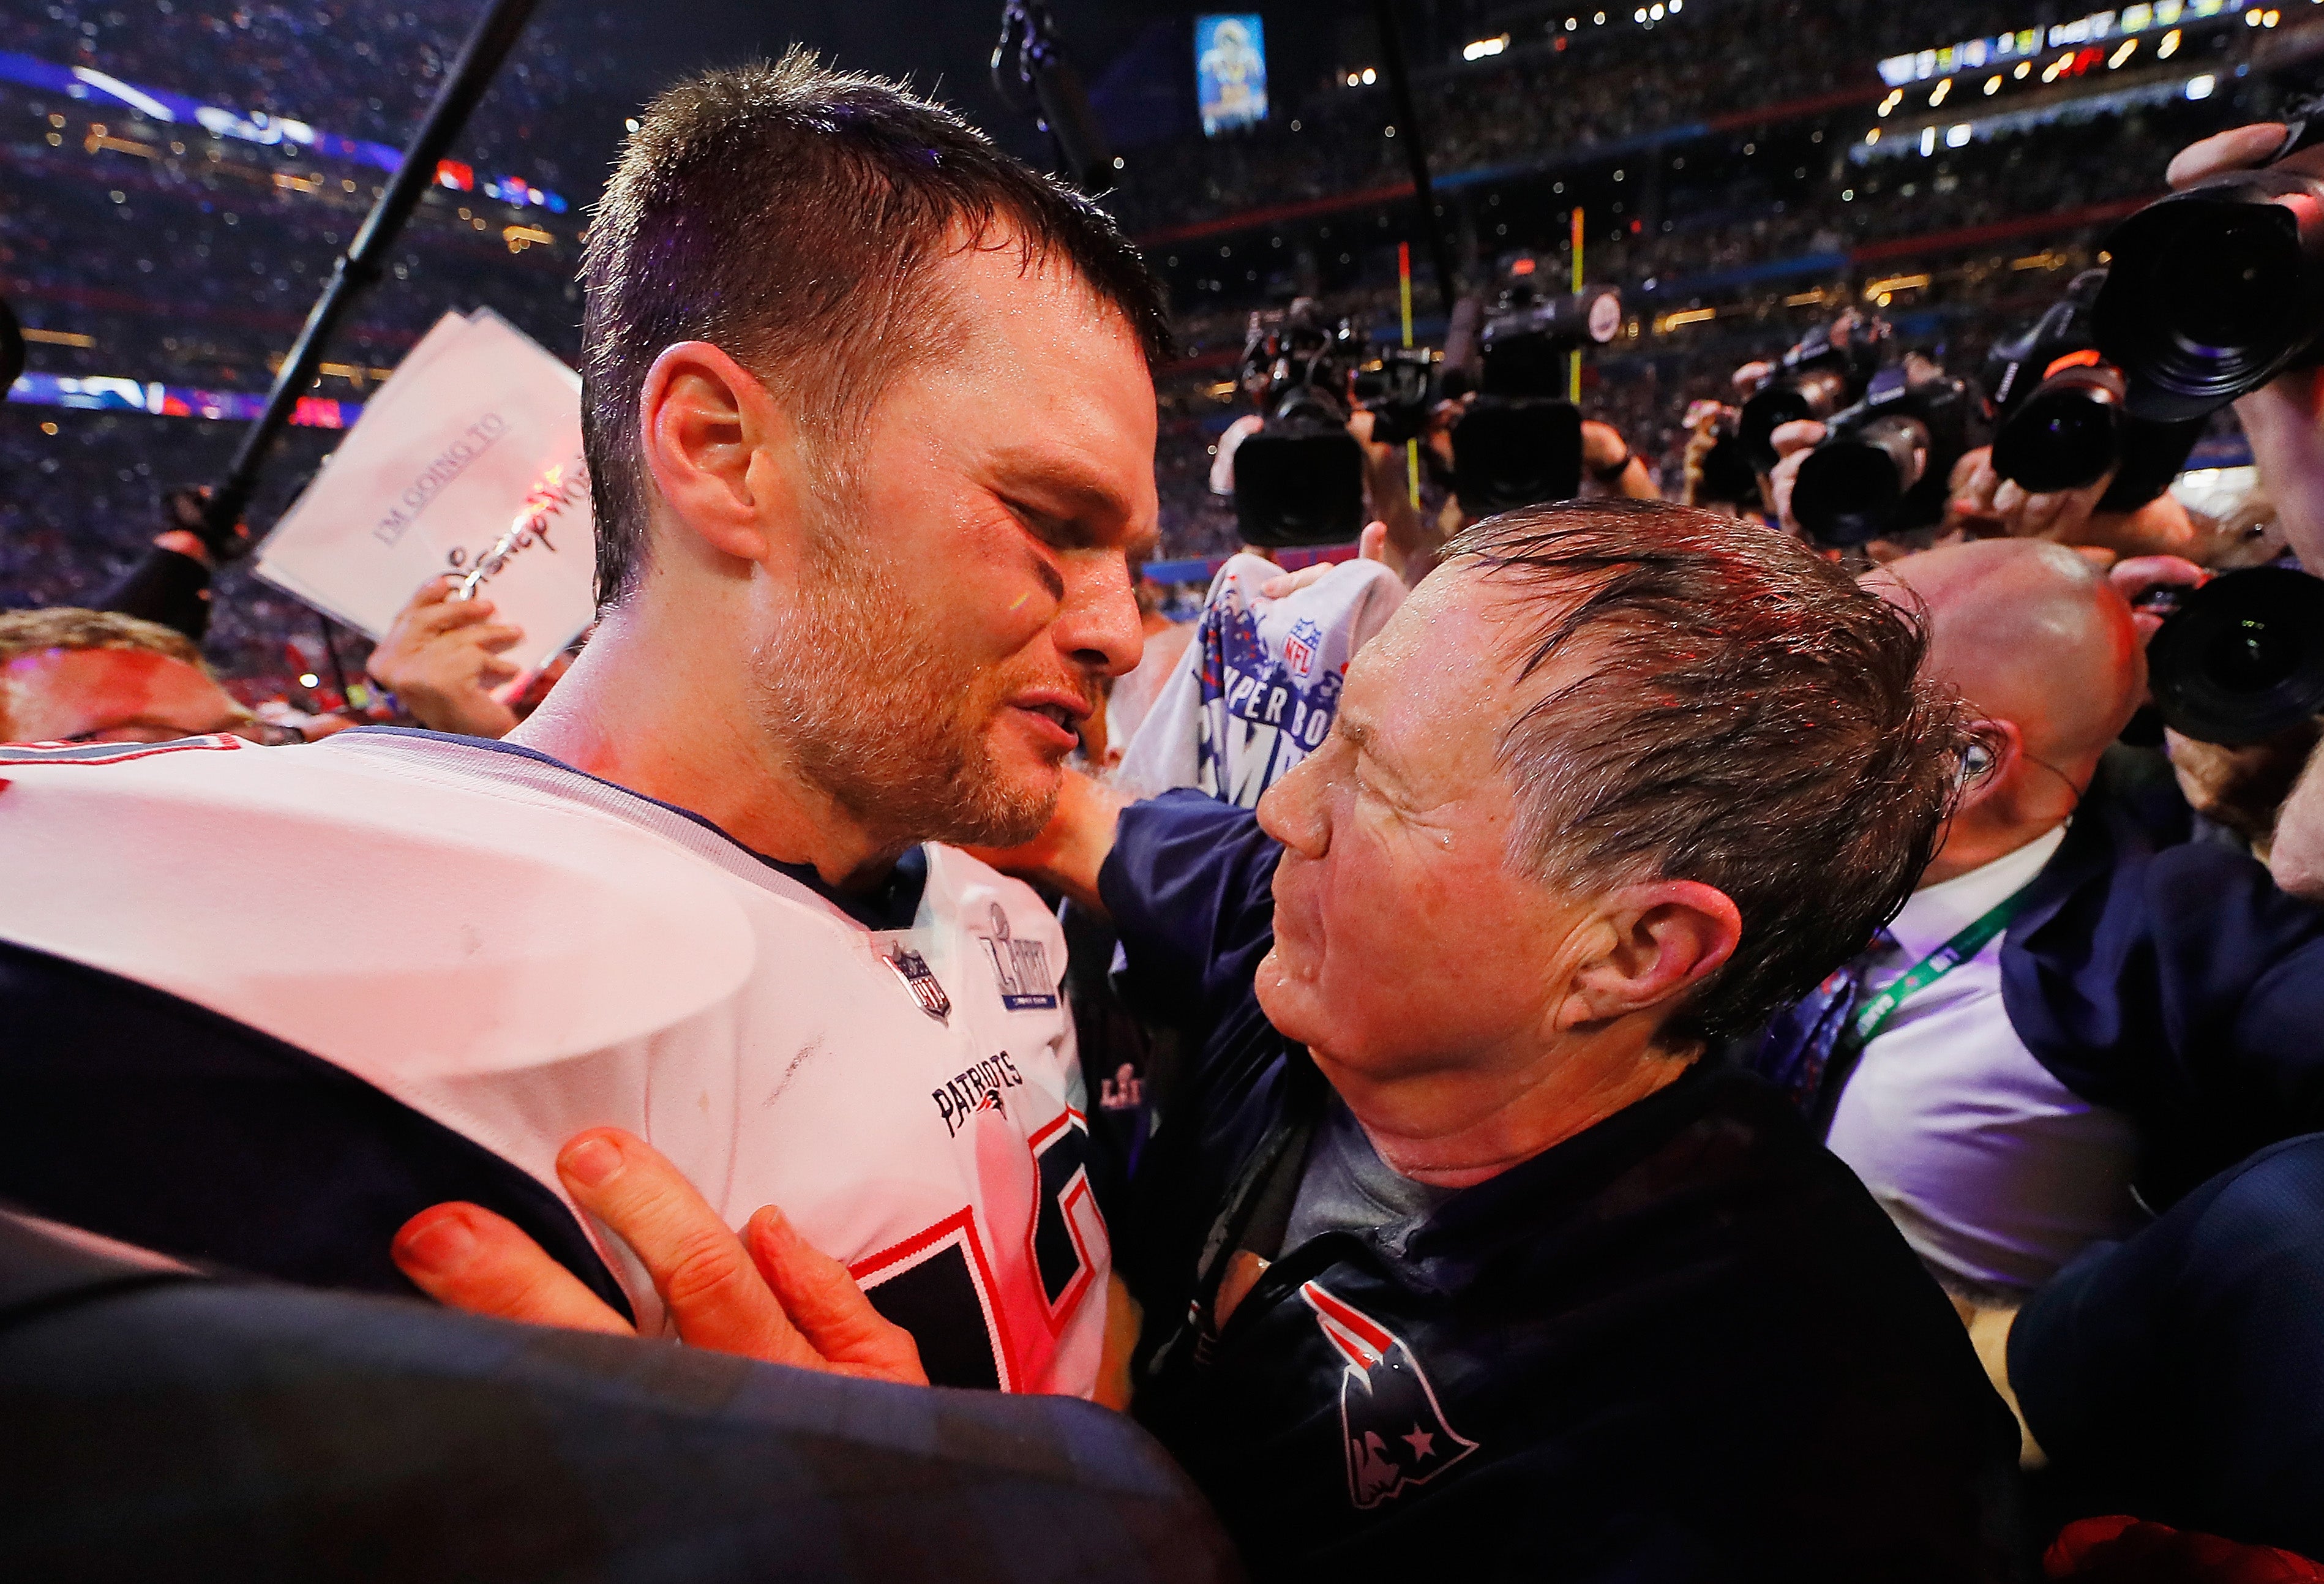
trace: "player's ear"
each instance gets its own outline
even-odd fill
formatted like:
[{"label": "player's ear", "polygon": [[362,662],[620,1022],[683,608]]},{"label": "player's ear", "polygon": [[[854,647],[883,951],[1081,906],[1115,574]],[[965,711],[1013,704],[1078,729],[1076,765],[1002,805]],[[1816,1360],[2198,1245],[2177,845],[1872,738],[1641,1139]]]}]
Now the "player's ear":
[{"label": "player's ear", "polygon": [[776,550],[772,531],[791,514],[782,510],[791,493],[794,426],[759,380],[713,343],[688,340],[664,348],[648,373],[640,391],[640,431],[646,462],[678,527],[721,555],[763,562]]}]

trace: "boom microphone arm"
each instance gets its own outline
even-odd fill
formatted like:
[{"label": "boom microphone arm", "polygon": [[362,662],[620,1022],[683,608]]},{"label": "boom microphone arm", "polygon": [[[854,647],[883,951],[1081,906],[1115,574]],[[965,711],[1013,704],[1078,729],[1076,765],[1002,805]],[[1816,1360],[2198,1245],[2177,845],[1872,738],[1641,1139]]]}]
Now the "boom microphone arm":
[{"label": "boom microphone arm", "polygon": [[1391,97],[1392,113],[1403,143],[1420,216],[1420,224],[1442,301],[1448,312],[1455,301],[1456,283],[1443,230],[1438,220],[1424,138],[1418,124],[1396,0],[1373,0],[1372,9],[1383,54],[1383,63]]},{"label": "boom microphone arm", "polygon": [[539,0],[491,0],[377,202],[348,248],[337,260],[330,281],[311,310],[291,350],[285,357],[264,408],[244,437],[226,476],[208,500],[203,537],[214,547],[232,547],[235,530],[255,490],[267,454],[313,380],[336,327],[358,294],[381,279],[387,255],[422,197],[434,183],[438,165],[461,130],[528,22]]},{"label": "boom microphone arm", "polygon": [[991,63],[993,85],[1003,101],[1022,113],[1030,113],[1051,136],[1064,173],[1085,192],[1099,192],[1113,185],[1113,161],[1105,135],[1090,106],[1082,78],[1065,54],[1045,0],[1008,0]]}]

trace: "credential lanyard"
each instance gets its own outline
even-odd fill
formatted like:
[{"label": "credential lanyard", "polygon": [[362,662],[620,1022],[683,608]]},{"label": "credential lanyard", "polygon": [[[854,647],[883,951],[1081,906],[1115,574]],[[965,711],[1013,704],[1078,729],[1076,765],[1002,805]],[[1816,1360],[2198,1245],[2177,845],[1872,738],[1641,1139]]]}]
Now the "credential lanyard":
[{"label": "credential lanyard", "polygon": [[1858,1009],[1849,1028],[1849,1043],[1860,1049],[1883,1031],[1907,999],[1974,957],[1995,937],[2002,933],[2024,904],[2032,889],[2030,882],[1982,915],[1926,956]]}]

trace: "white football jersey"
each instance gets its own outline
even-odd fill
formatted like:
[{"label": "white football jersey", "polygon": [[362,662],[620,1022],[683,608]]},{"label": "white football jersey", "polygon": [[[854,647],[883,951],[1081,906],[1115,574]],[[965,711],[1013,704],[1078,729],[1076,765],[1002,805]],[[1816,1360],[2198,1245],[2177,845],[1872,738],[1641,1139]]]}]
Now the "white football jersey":
[{"label": "white football jersey", "polygon": [[[1057,924],[1030,889],[953,849],[925,846],[926,883],[908,928],[877,930],[698,819],[515,746],[400,731],[358,731],[303,749],[254,749],[230,737],[0,754],[0,938],[155,986],[311,1052],[505,1158],[564,1198],[553,1159],[572,1134],[598,1124],[625,1127],[667,1155],[733,1226],[777,1203],[812,1243],[847,1264],[882,1311],[915,1332],[933,1376],[956,1383],[1088,1395],[1099,1372],[1110,1247],[1084,1165],[1087,1132]],[[583,1217],[650,1331],[661,1326],[659,1301],[629,1252]]]}]

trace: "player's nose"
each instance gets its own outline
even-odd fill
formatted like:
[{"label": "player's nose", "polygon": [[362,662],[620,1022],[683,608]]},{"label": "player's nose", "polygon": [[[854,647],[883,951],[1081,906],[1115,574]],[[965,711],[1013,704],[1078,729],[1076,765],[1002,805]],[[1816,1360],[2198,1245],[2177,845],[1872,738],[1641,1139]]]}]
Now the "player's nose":
[{"label": "player's nose", "polygon": [[1053,631],[1056,645],[1079,667],[1104,676],[1120,677],[1136,668],[1142,654],[1144,633],[1127,561],[1112,557],[1093,557],[1067,571],[1065,591]]}]

